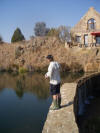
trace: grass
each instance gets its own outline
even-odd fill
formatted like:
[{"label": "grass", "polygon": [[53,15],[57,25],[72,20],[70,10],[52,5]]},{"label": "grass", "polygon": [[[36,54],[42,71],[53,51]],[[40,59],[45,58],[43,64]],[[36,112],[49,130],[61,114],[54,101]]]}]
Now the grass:
[{"label": "grass", "polygon": [[19,74],[22,74],[28,72],[28,70],[27,69],[23,67],[19,67]]}]

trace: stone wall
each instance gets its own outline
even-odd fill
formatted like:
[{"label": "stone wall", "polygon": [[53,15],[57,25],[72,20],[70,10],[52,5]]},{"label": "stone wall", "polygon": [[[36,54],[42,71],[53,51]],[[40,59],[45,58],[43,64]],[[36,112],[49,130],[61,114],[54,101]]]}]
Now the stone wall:
[{"label": "stone wall", "polygon": [[97,73],[87,76],[84,77],[78,81],[76,89],[76,93],[74,99],[74,111],[77,124],[80,124],[78,123],[79,121],[79,117],[83,115],[85,111],[85,108],[87,104],[90,104],[91,100],[92,99],[97,95],[100,90],[100,73]]}]

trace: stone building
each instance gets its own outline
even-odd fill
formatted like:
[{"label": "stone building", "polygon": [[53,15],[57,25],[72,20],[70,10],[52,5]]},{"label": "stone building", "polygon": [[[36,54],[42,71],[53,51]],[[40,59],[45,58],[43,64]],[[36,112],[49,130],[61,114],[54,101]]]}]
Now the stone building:
[{"label": "stone building", "polygon": [[91,9],[90,7],[88,11],[81,19],[71,30],[71,32],[76,43],[79,44],[83,45],[84,46],[100,45],[100,13],[98,13],[92,6]]}]

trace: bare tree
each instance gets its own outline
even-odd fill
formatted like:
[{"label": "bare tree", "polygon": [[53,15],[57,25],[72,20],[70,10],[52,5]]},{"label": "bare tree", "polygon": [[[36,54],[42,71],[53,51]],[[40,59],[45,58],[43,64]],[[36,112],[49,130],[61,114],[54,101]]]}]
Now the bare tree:
[{"label": "bare tree", "polygon": [[49,32],[49,28],[46,28],[46,26],[45,22],[37,22],[35,25],[34,31],[36,36],[44,36]]},{"label": "bare tree", "polygon": [[70,29],[72,28],[64,26],[60,26],[58,29],[59,33],[59,37],[62,42],[66,42],[64,41],[69,42],[71,41],[70,33]]}]

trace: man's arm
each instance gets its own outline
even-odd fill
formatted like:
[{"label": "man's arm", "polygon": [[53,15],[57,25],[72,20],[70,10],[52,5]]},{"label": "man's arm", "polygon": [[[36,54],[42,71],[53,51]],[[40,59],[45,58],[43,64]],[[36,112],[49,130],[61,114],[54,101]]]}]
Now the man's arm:
[{"label": "man's arm", "polygon": [[50,65],[48,69],[48,71],[45,75],[45,78],[51,77],[53,72],[53,65]]}]

